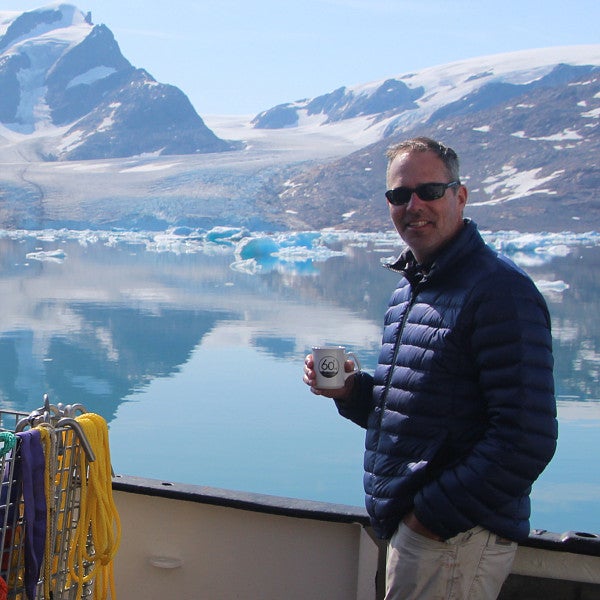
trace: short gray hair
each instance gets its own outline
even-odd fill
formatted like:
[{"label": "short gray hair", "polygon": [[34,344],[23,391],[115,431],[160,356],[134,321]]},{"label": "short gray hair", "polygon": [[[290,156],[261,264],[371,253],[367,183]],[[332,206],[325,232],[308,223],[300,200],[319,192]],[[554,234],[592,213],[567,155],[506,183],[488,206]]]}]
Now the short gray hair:
[{"label": "short gray hair", "polygon": [[390,166],[397,156],[404,153],[421,152],[432,152],[442,160],[451,180],[460,181],[460,166],[458,157],[455,151],[451,148],[437,141],[427,137],[417,137],[393,145],[388,148],[386,155],[388,159],[387,174],[389,174]]}]

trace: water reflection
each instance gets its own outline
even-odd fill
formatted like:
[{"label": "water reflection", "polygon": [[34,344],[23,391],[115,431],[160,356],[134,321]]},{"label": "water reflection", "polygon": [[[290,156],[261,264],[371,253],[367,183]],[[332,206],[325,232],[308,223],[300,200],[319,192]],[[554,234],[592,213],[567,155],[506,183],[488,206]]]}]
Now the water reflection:
[{"label": "water reflection", "polygon": [[[30,410],[40,405],[46,391],[54,402],[81,402],[110,421],[114,465],[117,472],[282,495],[362,505],[362,431],[339,417],[331,404],[309,394],[299,379],[303,356],[314,343],[342,343],[360,355],[364,369],[374,369],[379,346],[382,315],[397,276],[381,267],[381,259],[398,253],[395,236],[303,238],[287,245],[260,246],[267,251],[243,254],[234,242],[188,236],[176,242],[158,237],[123,240],[91,234],[83,240],[56,233],[0,237],[0,293],[4,303],[0,319],[0,394],[3,407]],[[600,518],[594,508],[600,499],[600,484],[594,468],[600,419],[598,299],[600,295],[599,246],[582,243],[552,247],[552,256],[516,248],[525,267],[545,293],[553,318],[557,392],[561,423],[558,455],[534,489],[534,526],[559,531],[571,529],[600,531]],[[294,255],[300,249],[315,251],[312,256]],[[283,248],[288,254],[275,259],[272,253]]]}]

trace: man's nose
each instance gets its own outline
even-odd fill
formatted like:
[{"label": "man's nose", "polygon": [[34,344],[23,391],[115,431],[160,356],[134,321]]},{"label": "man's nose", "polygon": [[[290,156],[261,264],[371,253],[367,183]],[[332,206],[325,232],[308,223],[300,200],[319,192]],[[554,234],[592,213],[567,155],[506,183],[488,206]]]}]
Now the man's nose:
[{"label": "man's nose", "polygon": [[413,191],[410,197],[409,201],[406,205],[406,209],[409,210],[415,210],[420,207],[423,202],[419,197],[416,192],[417,191]]}]

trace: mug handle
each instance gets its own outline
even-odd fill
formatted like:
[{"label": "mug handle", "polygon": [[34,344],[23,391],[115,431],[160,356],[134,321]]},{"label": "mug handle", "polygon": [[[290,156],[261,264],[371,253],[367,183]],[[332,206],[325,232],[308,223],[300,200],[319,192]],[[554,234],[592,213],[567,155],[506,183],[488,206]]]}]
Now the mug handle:
[{"label": "mug handle", "polygon": [[355,368],[354,370],[350,372],[345,372],[344,370],[344,379],[345,381],[348,377],[357,373],[361,370],[361,367],[360,362],[358,358],[353,352],[350,352],[345,354],[345,360],[351,358],[353,359],[355,364]]}]

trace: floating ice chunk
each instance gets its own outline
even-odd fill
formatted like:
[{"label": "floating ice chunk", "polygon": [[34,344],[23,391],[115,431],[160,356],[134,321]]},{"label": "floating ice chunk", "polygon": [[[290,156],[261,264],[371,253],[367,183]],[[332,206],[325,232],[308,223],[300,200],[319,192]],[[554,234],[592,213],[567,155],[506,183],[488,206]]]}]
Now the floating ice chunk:
[{"label": "floating ice chunk", "polygon": [[26,258],[41,261],[62,263],[66,258],[66,253],[61,249],[55,249],[57,250],[40,251],[34,252],[30,252],[26,254]]},{"label": "floating ice chunk", "polygon": [[90,231],[82,231],[80,236],[77,239],[78,244],[83,247],[87,247],[96,243],[100,242],[100,236],[96,232]]},{"label": "floating ice chunk", "polygon": [[321,235],[317,232],[293,232],[291,233],[279,234],[275,236],[255,236],[242,239],[237,245],[235,252],[241,259],[256,258],[258,259],[277,255],[282,256],[287,252],[290,256],[299,253],[306,257],[306,251],[315,249],[315,243]]},{"label": "floating ice chunk", "polygon": [[40,241],[52,242],[57,240],[57,232],[53,230],[46,230],[39,232],[37,239]]},{"label": "floating ice chunk", "polygon": [[171,252],[175,254],[188,254],[198,252],[198,241],[187,237],[174,235],[171,233],[164,233],[160,234],[156,234],[152,239],[146,241],[146,250],[158,252]]},{"label": "floating ice chunk", "polygon": [[583,245],[600,245],[600,233],[592,231],[584,233],[560,232],[521,233],[514,231],[504,231],[502,232],[483,232],[484,239],[491,245],[523,267],[532,266],[538,266],[550,262],[556,257],[567,256],[575,247]]},{"label": "floating ice chunk", "polygon": [[321,235],[319,232],[310,231],[312,232],[295,232],[282,234],[277,238],[282,247],[290,247],[294,246],[308,248],[312,248],[319,242]]},{"label": "floating ice chunk", "polygon": [[193,229],[193,228],[186,226],[180,226],[171,230],[172,235],[185,237],[189,237],[194,234],[194,233],[198,231]]},{"label": "floating ice chunk", "polygon": [[262,271],[262,267],[255,259],[251,258],[246,260],[238,260],[230,264],[230,268],[235,271],[251,275],[253,275],[261,271]]},{"label": "floating ice chunk", "polygon": [[261,273],[276,269],[283,271],[293,271],[297,273],[309,273],[314,271],[312,262],[325,261],[333,256],[345,255],[345,252],[332,249],[323,243],[321,232],[311,231],[307,232],[288,232],[269,235],[258,235],[242,239],[236,246],[235,251],[236,259],[236,268],[241,267],[244,272],[258,272],[255,265],[249,270],[242,262],[252,259],[260,266]]},{"label": "floating ice chunk", "polygon": [[254,258],[262,258],[272,256],[279,250],[280,246],[272,237],[252,237],[251,238],[247,238],[238,243],[235,253],[243,260]]},{"label": "floating ice chunk", "polygon": [[204,235],[207,242],[221,243],[225,242],[226,243],[237,242],[248,233],[242,228],[222,226],[216,226],[210,230]]},{"label": "floating ice chunk", "polygon": [[288,262],[299,262],[312,260],[318,262],[323,262],[334,256],[341,256],[345,255],[345,252],[333,250],[325,246],[317,246],[313,248],[300,247],[296,246],[292,246],[282,248],[274,254],[275,257]]},{"label": "floating ice chunk", "polygon": [[560,256],[562,257],[570,255],[571,250],[568,245],[564,244],[557,244],[548,247],[544,249],[539,249],[537,250],[542,251],[552,256]]},{"label": "floating ice chunk", "polygon": [[516,264],[523,268],[538,267],[548,263],[551,259],[551,257],[540,254],[532,253],[518,252],[513,253],[509,256]]},{"label": "floating ice chunk", "polygon": [[562,292],[570,288],[568,284],[561,280],[553,281],[541,280],[537,280],[536,284],[538,288],[541,292]]},{"label": "floating ice chunk", "polygon": [[[80,230],[58,229],[34,230],[0,230],[0,238],[19,240],[33,239],[45,243],[64,243],[69,240],[74,240],[84,246],[100,243],[110,247],[125,246],[141,246],[148,252],[166,252],[178,254],[203,253],[207,255],[232,253],[243,272],[248,273],[266,272],[271,269],[300,273],[310,273],[314,268],[315,263],[326,261],[330,258],[351,253],[355,247],[363,247],[386,256],[396,252],[404,245],[394,230],[370,233],[347,230],[325,229],[318,231],[265,233],[261,232],[250,232],[240,227],[226,226],[215,227],[207,231],[187,226],[175,226],[163,231],[126,230],[122,229],[102,230]],[[592,231],[580,233],[568,232],[552,232],[524,233],[516,231],[481,231],[485,241],[523,267],[543,265],[559,257],[568,255],[573,249],[582,246],[600,246],[600,232]],[[62,250],[55,250],[42,253],[36,252],[27,257],[36,260],[63,260]],[[243,261],[254,260],[254,264]],[[387,257],[381,262],[389,262]]]}]

